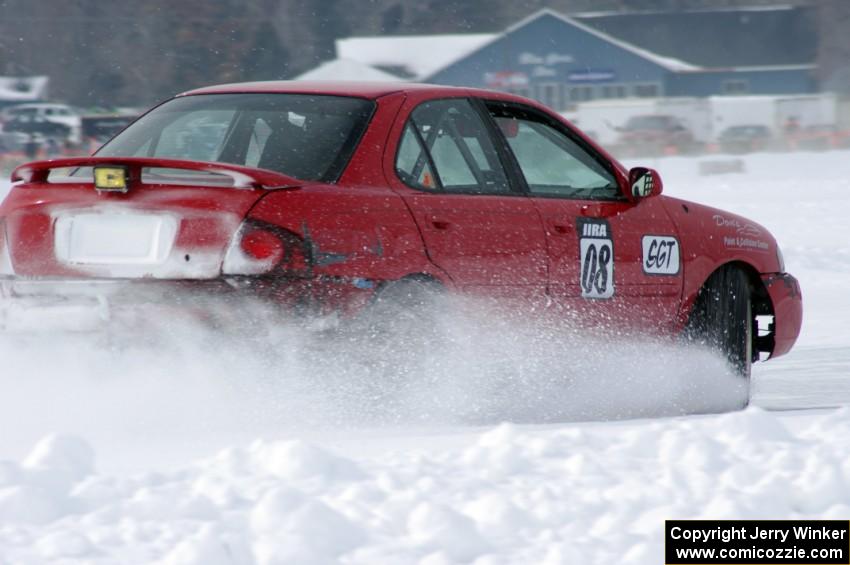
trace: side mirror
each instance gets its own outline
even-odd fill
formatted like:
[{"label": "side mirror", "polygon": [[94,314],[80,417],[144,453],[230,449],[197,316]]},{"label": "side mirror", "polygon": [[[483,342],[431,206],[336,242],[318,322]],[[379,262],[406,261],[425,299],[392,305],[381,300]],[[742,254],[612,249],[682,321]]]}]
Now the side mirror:
[{"label": "side mirror", "polygon": [[631,200],[636,201],[661,194],[663,189],[663,184],[660,175],[656,170],[644,167],[634,167],[629,172],[629,192],[626,196]]}]

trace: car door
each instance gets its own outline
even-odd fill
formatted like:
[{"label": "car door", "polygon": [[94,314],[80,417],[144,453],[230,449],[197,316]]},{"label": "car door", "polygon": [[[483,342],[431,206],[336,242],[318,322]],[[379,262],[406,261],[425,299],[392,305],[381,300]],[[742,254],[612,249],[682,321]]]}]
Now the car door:
[{"label": "car door", "polygon": [[625,324],[644,328],[647,322],[665,327],[674,322],[680,301],[682,284],[680,243],[675,229],[659,198],[648,198],[633,202],[624,197],[612,165],[600,155],[575,132],[554,117],[532,107],[491,101],[487,106],[506,142],[524,181],[532,201],[539,210],[544,226],[548,245],[549,291],[555,301],[563,307],[597,319],[610,320],[614,325]]},{"label": "car door", "polygon": [[539,213],[531,201],[510,182],[493,141],[494,128],[485,114],[465,97],[425,101],[410,109],[399,136],[393,171],[394,185],[412,211],[432,262],[446,273],[459,289],[494,296],[532,299],[544,297],[547,283],[547,257],[545,236]]}]

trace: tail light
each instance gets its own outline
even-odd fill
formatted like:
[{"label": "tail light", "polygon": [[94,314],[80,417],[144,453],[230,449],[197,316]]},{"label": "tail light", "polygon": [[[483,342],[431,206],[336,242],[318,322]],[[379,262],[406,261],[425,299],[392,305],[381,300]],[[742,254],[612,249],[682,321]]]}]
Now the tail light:
[{"label": "tail light", "polygon": [[304,243],[302,239],[291,233],[273,226],[247,220],[240,228],[231,242],[224,259],[222,271],[226,275],[262,275],[277,270],[280,274],[301,275],[306,271],[308,264],[305,253]]},{"label": "tail light", "polygon": [[275,264],[279,262],[283,255],[284,250],[282,241],[273,233],[263,229],[253,228],[246,231],[242,237],[239,245],[244,255],[252,260],[261,262],[270,261]]}]

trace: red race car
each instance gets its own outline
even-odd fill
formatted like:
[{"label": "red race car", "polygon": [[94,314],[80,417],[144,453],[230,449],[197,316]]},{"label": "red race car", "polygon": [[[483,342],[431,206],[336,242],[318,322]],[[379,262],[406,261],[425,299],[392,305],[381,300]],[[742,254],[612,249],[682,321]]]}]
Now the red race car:
[{"label": "red race car", "polygon": [[628,170],[568,122],[540,104],[506,93],[428,85],[266,82],[215,86],[181,94],[146,113],[91,157],[29,163],[13,171],[14,186],[0,208],[0,274],[7,309],[48,308],[90,300],[107,313],[125,303],[144,301],[148,290],[189,289],[193,295],[252,295],[288,312],[351,316],[389,297],[403,301],[434,288],[557,307],[595,325],[600,321],[665,334],[687,334],[723,352],[741,375],[748,376],[753,359],[785,354],[796,340],[801,325],[801,295],[797,281],[785,272],[778,244],[764,227],[731,213],[662,195],[662,183],[657,171],[641,167]]}]

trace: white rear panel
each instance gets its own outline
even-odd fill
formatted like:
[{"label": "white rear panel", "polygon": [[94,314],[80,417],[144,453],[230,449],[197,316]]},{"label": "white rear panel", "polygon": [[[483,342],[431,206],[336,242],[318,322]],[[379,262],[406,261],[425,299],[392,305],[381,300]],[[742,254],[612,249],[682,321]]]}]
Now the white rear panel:
[{"label": "white rear panel", "polygon": [[170,215],[147,213],[99,213],[79,212],[57,217],[55,236],[55,246],[57,258],[64,263],[76,265],[156,265],[166,261],[173,247],[178,228],[178,220]]}]

